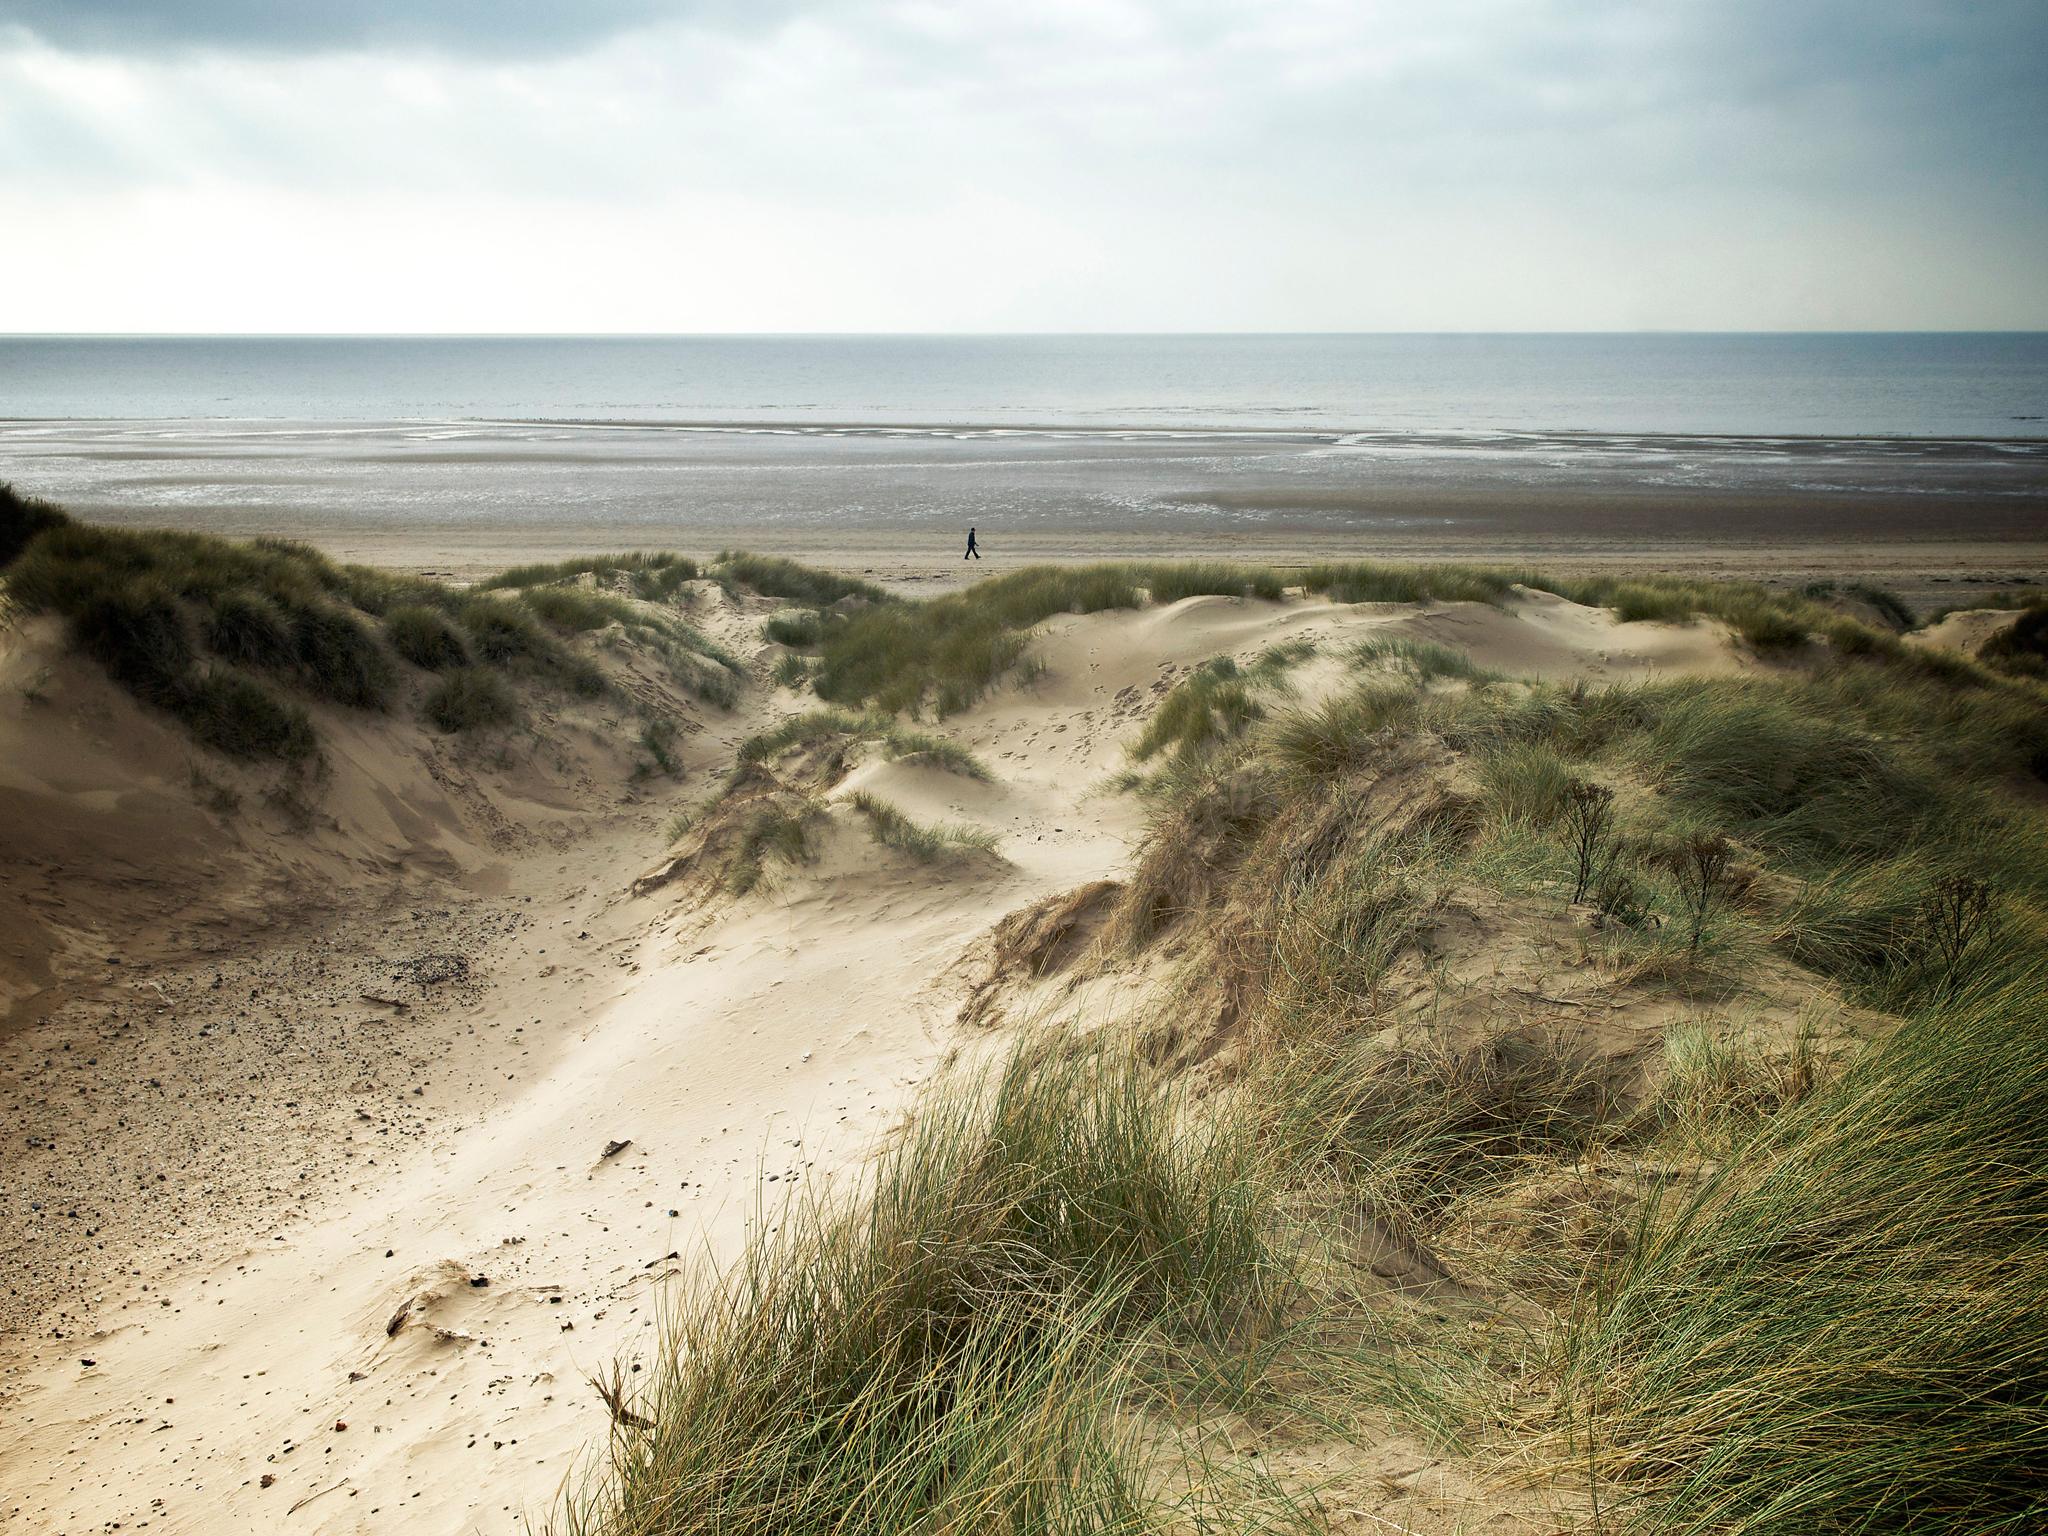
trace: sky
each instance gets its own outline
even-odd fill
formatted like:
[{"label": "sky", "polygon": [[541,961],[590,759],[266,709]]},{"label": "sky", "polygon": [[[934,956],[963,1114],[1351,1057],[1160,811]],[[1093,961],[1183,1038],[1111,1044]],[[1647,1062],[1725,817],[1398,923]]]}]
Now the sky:
[{"label": "sky", "polygon": [[2048,0],[492,0],[0,0],[0,331],[351,332],[1087,331],[2048,329]]}]

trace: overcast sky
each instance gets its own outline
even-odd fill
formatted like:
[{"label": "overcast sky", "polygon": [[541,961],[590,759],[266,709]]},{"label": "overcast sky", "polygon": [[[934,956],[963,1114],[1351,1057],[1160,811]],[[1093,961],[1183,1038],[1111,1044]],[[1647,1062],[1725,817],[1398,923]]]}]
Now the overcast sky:
[{"label": "overcast sky", "polygon": [[303,331],[1159,330],[2048,328],[2048,0],[695,0],[0,0],[0,330]]}]

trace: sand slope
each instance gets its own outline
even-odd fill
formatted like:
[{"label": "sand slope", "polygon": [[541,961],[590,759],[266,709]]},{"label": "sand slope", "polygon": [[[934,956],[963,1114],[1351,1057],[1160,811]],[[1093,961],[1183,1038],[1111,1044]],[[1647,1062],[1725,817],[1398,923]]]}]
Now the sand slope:
[{"label": "sand slope", "polygon": [[[560,722],[522,775],[500,780],[369,728],[340,740],[330,826],[224,825],[195,801],[186,749],[78,668],[64,672],[62,702],[5,705],[3,832],[24,837],[6,871],[8,985],[35,1004],[3,1043],[0,1095],[29,1136],[0,1244],[13,1328],[0,1361],[0,1521],[30,1530],[497,1531],[546,1506],[607,1422],[586,1374],[653,1347],[662,1281],[696,1259],[728,1259],[781,1192],[850,1165],[952,1052],[1001,1049],[1002,1036],[956,1023],[975,976],[963,960],[1005,914],[1125,869],[1143,829],[1141,806],[1107,788],[1135,732],[1175,679],[1205,659],[1311,637],[1322,649],[1301,674],[1304,697],[1343,682],[1342,647],[1374,630],[1443,641],[1502,671],[1615,679],[1749,666],[1712,626],[1616,625],[1608,615],[1533,593],[1504,609],[1193,599],[1164,608],[1050,621],[1034,647],[1047,671],[942,724],[994,770],[991,783],[868,759],[833,794],[879,793],[918,819],[965,821],[996,832],[999,852],[922,866],[875,846],[838,802],[817,861],[738,901],[630,886],[661,852],[664,815],[700,797],[741,736],[804,702],[758,683],[736,716],[705,716],[687,745],[691,777],[640,795],[575,720]],[[286,891],[303,904],[267,940],[208,948],[178,913],[199,870],[206,924],[234,930]],[[766,604],[737,603],[707,621],[723,641],[768,662],[755,633]],[[141,979],[104,963],[114,947],[149,962]]]}]

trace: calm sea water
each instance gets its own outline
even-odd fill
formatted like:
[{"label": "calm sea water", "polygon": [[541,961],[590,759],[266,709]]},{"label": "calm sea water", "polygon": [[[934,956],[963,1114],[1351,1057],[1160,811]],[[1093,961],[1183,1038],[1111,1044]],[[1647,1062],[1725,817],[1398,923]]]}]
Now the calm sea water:
[{"label": "calm sea water", "polygon": [[1287,429],[1456,433],[1500,431],[2001,438],[2048,436],[2048,334],[1906,335],[1349,335],[1046,337],[250,338],[0,338],[0,418],[371,420],[552,419],[737,423]]},{"label": "calm sea water", "polygon": [[99,517],[250,533],[503,527],[687,540],[693,527],[989,525],[996,528],[1447,528],[1508,496],[1535,517],[1629,499],[1655,521],[1690,494],[1742,500],[1767,532],[1779,506],[1838,505],[1841,537],[1871,527],[1873,497],[1897,526],[1954,534],[1971,507],[1980,537],[2048,538],[2048,334],[1933,335],[408,338],[0,338],[0,477]]}]

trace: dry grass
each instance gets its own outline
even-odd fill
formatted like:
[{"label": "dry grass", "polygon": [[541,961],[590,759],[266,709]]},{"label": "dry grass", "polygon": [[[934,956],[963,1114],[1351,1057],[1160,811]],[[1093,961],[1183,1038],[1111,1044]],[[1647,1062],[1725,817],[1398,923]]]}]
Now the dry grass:
[{"label": "dry grass", "polygon": [[[1112,1052],[1043,1047],[1022,1053],[995,1080],[958,1083],[933,1095],[857,1191],[804,1195],[763,1223],[737,1268],[702,1282],[676,1305],[652,1382],[632,1406],[653,1428],[615,1432],[606,1477],[568,1505],[560,1525],[575,1536],[704,1533],[1055,1531],[1165,1531],[1190,1501],[1162,1488],[1158,1468],[1173,1456],[1171,1424],[1134,1421],[1136,1351],[1145,1344],[1232,1339],[1271,1320],[1288,1289],[1289,1273],[1273,1244],[1273,1196],[1240,1125],[1194,1115],[1150,1083],[1135,1061]],[[1250,1501],[1210,1530],[1252,1529],[1271,1513]]]}]

